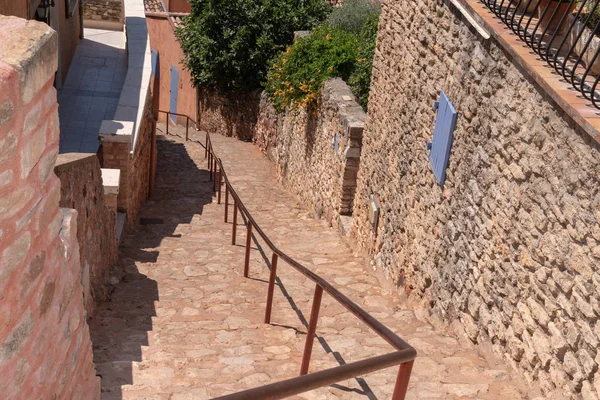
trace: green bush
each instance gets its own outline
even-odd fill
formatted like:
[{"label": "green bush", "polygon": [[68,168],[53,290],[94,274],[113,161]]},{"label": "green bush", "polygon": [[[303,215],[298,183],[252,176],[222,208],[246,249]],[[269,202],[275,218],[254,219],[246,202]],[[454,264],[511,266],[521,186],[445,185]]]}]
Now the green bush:
[{"label": "green bush", "polygon": [[289,106],[293,109],[304,107],[318,98],[325,81],[335,77],[349,78],[354,68],[358,54],[358,43],[356,35],[328,26],[321,26],[313,31],[310,36],[300,38],[283,53],[276,56],[268,73],[265,89],[271,99],[276,110],[283,111]]},{"label": "green bush", "polygon": [[185,55],[183,65],[190,71],[196,87],[216,87],[227,90],[240,89],[249,91],[259,88],[261,83],[265,79],[269,61],[293,41],[293,32],[297,30],[308,30],[316,26],[326,18],[331,8],[322,0],[192,0],[192,11],[189,17],[185,18],[182,27],[177,29],[176,33]]},{"label": "green bush", "polygon": [[363,108],[367,111],[372,73],[374,54],[375,54],[379,20],[379,14],[372,14],[366,21],[361,32],[359,42],[358,60],[354,70],[348,81],[349,86]]},{"label": "green bush", "polygon": [[381,6],[377,0],[346,0],[341,7],[335,8],[330,15],[328,19],[328,24],[333,27],[341,29],[348,32],[352,32],[356,34],[360,34],[366,22],[375,15],[378,17],[381,11]]}]

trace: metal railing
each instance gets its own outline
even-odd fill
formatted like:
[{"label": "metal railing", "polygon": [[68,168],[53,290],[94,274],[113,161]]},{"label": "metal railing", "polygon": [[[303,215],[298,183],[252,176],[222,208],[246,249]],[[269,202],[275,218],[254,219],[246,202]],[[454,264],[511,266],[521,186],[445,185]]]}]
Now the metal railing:
[{"label": "metal railing", "polygon": [[[322,278],[287,255],[275,246],[253,217],[229,181],[221,159],[217,157],[211,143],[210,135],[206,133],[204,148],[211,179],[213,183],[213,191],[217,192],[217,203],[221,204],[223,185],[225,190],[224,199],[224,222],[228,222],[229,212],[229,196],[233,198],[232,245],[236,245],[238,212],[245,217],[247,230],[246,235],[244,266],[244,277],[248,278],[252,232],[256,232],[272,252],[272,256],[264,322],[269,324],[271,320],[273,297],[279,261],[280,259],[315,283],[315,291],[300,370],[300,376],[271,384],[219,397],[220,400],[265,399],[280,399],[305,392],[348,379],[394,366],[400,366],[393,394],[391,400],[403,400],[406,394],[414,361],[417,354],[414,348]],[[335,300],[396,349],[390,353],[308,374],[323,292],[327,293]],[[189,140],[189,122],[198,123],[189,117],[181,114],[158,111],[167,114],[167,133],[168,135],[169,114],[186,117],[186,141]]]},{"label": "metal railing", "polygon": [[543,60],[596,107],[600,108],[600,94],[596,91],[600,78],[600,39],[596,35],[600,30],[600,0],[575,0],[565,1],[537,0],[480,0]]}]

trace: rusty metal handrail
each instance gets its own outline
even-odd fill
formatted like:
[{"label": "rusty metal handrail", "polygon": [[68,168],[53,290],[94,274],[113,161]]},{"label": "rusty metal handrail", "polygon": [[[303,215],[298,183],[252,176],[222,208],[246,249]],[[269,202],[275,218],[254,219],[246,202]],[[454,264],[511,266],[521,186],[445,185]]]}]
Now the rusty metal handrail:
[{"label": "rusty metal handrail", "polygon": [[[278,249],[260,227],[240,198],[228,178],[221,159],[217,157],[212,146],[210,135],[206,133],[204,148],[213,188],[217,193],[217,202],[221,205],[222,188],[225,182],[225,214],[224,221],[228,222],[229,194],[234,199],[232,245],[236,245],[237,216],[239,210],[247,221],[246,248],[244,266],[244,277],[249,277],[249,261],[253,227],[273,253],[272,258],[264,323],[270,323],[274,288],[277,276],[276,269],[280,258],[316,284],[311,314],[300,372],[300,376],[271,384],[219,397],[220,400],[265,399],[280,399],[372,372],[393,366],[400,365],[392,400],[403,400],[406,394],[414,361],[417,355],[416,350],[392,331],[335,288],[331,284]],[[327,293],[387,342],[397,350],[394,352],[308,374],[310,361],[323,291]],[[189,137],[189,120],[199,126],[199,124],[188,116],[166,111],[158,111],[167,114],[167,133],[168,135],[169,114],[186,117],[186,142]]]}]

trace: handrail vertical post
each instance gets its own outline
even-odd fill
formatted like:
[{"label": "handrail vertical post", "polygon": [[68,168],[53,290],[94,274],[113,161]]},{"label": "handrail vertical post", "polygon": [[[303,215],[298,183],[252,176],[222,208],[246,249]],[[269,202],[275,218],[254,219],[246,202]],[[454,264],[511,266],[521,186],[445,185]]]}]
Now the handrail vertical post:
[{"label": "handrail vertical post", "polygon": [[234,197],[234,201],[233,205],[234,209],[233,214],[233,221],[232,240],[232,245],[235,245],[236,243],[237,222],[238,207],[237,206],[237,201]]},{"label": "handrail vertical post", "polygon": [[189,133],[189,117],[187,117],[186,120],[186,141],[188,141]]},{"label": "handrail vertical post", "polygon": [[170,113],[168,112],[166,112],[166,134],[168,137],[169,133],[169,119]]},{"label": "handrail vertical post", "polygon": [[252,228],[252,224],[249,219],[248,221],[247,228],[246,249],[245,257],[244,272],[244,277],[248,279],[249,273],[249,266],[250,252],[251,244]]},{"label": "handrail vertical post", "polygon": [[213,192],[215,192],[216,191],[217,169],[218,164],[216,159],[214,159],[213,162]]},{"label": "handrail vertical post", "polygon": [[208,156],[208,142],[209,136],[208,138],[208,133],[206,133],[205,140],[205,158],[209,157]]},{"label": "handrail vertical post", "polygon": [[323,289],[318,283],[315,290],[315,291],[309,324],[301,366],[300,375],[305,375],[308,373],[313,346],[315,336],[323,290]]},{"label": "handrail vertical post", "polygon": [[265,317],[264,323],[269,324],[271,320],[272,305],[274,292],[274,288],[276,277],[276,272],[278,260],[278,255],[275,253],[273,253],[272,258],[271,265],[269,282],[267,299]]},{"label": "handrail vertical post", "polygon": [[412,361],[401,364],[399,370],[398,376],[396,382],[394,391],[392,396],[392,400],[404,400],[406,395],[414,361],[413,359]]},{"label": "handrail vertical post", "polygon": [[225,208],[224,222],[227,223],[228,221],[228,214],[229,196],[229,192],[227,182],[223,182],[225,183]]},{"label": "handrail vertical post", "polygon": [[220,166],[218,176],[218,184],[217,182],[218,190],[218,204],[221,204],[222,183],[222,166]]},{"label": "handrail vertical post", "polygon": [[209,153],[209,161],[210,181],[214,180],[213,179],[213,167],[214,165],[212,161],[212,153]]}]

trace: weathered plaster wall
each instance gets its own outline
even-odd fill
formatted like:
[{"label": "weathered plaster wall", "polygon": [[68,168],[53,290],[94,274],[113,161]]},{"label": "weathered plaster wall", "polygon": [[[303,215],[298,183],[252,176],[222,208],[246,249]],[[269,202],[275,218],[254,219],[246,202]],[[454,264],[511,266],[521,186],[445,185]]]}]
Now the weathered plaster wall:
[{"label": "weathered plaster wall", "polygon": [[15,16],[27,19],[28,17],[28,0],[0,0],[0,14],[9,16]]},{"label": "weathered plaster wall", "polygon": [[[491,340],[495,349],[506,356],[530,380],[537,380],[547,392],[559,388],[568,394],[581,393],[588,400],[600,395],[600,321],[600,148],[537,88],[523,73],[515,67],[494,41],[485,42],[444,2],[429,0],[415,2],[386,0],[383,4],[373,78],[354,212],[358,241],[373,257],[375,266],[447,320],[459,319],[468,337],[475,342]],[[445,187],[437,186],[424,143],[431,139],[436,116],[431,107],[443,89],[460,112]],[[377,234],[371,231],[367,206],[372,194],[380,196],[382,213]]]},{"label": "weathered plaster wall", "polygon": [[[178,113],[190,116],[191,118],[196,119],[196,90],[193,86],[190,73],[182,67],[181,61],[184,57],[181,47],[174,34],[173,28],[168,19],[164,18],[148,17],[147,22],[151,48],[157,52],[159,56],[159,72],[158,83],[154,88],[153,95],[157,101],[158,109],[168,111],[170,110],[171,67],[173,67],[178,71],[179,77],[179,83],[177,109]],[[186,122],[184,118],[177,118],[178,124],[185,124]],[[160,114],[159,119],[163,121],[166,117],[165,114]]]},{"label": "weathered plaster wall", "polygon": [[59,208],[60,182],[53,171],[58,151],[59,130],[56,91],[52,85],[57,67],[58,42],[56,33],[44,24],[12,17],[0,17],[0,377],[0,399],[71,398],[100,399],[99,379],[95,374],[91,344],[83,301],[82,275],[77,238],[77,211]]},{"label": "weathered plaster wall", "polygon": [[165,7],[166,5],[168,11],[171,12],[175,12],[190,13],[191,11],[191,5],[190,0],[165,0]]},{"label": "weathered plaster wall", "polygon": [[76,10],[72,16],[67,17],[65,9],[65,1],[59,2],[55,2],[59,8],[59,31],[61,65],[62,77],[64,83],[70,66],[80,39],[81,25],[82,22],[78,11]]},{"label": "weathered plaster wall", "polygon": [[106,300],[110,268],[118,259],[118,249],[116,235],[116,209],[109,209],[105,203],[104,189],[99,161],[95,154],[88,154],[68,153],[59,155],[54,171],[61,182],[61,191],[60,206],[77,210],[78,214],[77,223],[77,235],[80,246],[80,254],[81,264],[87,274],[82,281],[89,284],[84,289],[86,308],[88,315],[92,315],[93,303]]},{"label": "weathered plaster wall", "polygon": [[[285,185],[311,206],[319,217],[323,217],[335,227],[340,223],[340,214],[351,214],[356,186],[356,180],[361,149],[363,128],[366,115],[359,104],[357,104],[348,86],[340,79],[334,79],[327,82],[322,92],[322,100],[318,108],[296,112],[288,112],[284,115],[278,115],[273,108],[266,94],[262,94],[254,141],[277,164],[279,177]],[[337,139],[337,149],[334,147]]]}]

